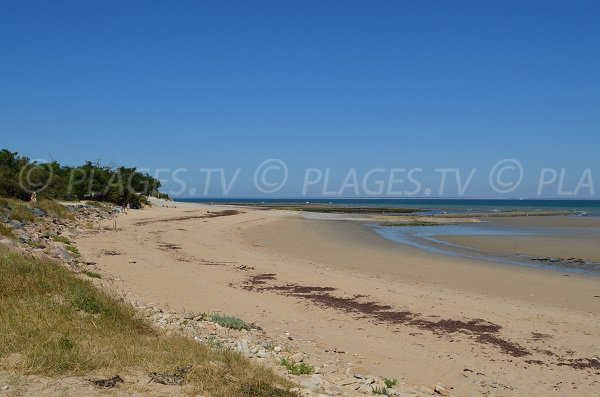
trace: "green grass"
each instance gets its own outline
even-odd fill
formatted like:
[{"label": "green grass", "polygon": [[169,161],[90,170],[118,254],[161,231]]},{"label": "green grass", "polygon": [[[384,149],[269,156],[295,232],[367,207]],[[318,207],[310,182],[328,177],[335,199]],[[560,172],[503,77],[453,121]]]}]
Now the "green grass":
[{"label": "green grass", "polygon": [[34,221],[35,217],[31,211],[28,205],[24,203],[17,200],[11,200],[9,206],[11,209],[10,215],[10,219],[19,221],[25,223]]},{"label": "green grass", "polygon": [[74,246],[70,245],[66,245],[65,248],[66,250],[70,252],[77,257],[81,256],[81,255],[78,249]]},{"label": "green grass", "polygon": [[60,375],[80,376],[125,374],[137,372],[173,372],[176,368],[192,365],[192,370],[187,378],[191,392],[209,396],[294,397],[288,390],[291,385],[268,369],[252,363],[239,354],[228,350],[214,349],[181,336],[161,334],[141,319],[130,305],[97,288],[88,280],[77,276],[59,263],[10,252],[0,245],[0,364],[7,355],[18,353],[24,358],[11,371],[49,376]]},{"label": "green grass", "polygon": [[89,200],[91,201],[86,201],[86,205],[87,204],[93,207],[104,210],[109,210],[111,209],[111,205],[103,202],[95,201],[93,201]]},{"label": "green grass", "polygon": [[247,330],[251,328],[247,323],[240,319],[232,316],[215,314],[209,318],[214,322],[219,325],[223,327],[236,330],[240,330],[245,329]]},{"label": "green grass", "polygon": [[69,245],[71,244],[71,242],[68,238],[64,236],[56,235],[57,236],[53,236],[52,239],[57,242],[60,242],[64,244]]},{"label": "green grass", "polygon": [[398,380],[394,378],[383,378],[383,382],[384,382],[387,388],[392,388],[396,386],[398,384]]},{"label": "green grass", "polygon": [[91,278],[95,278],[100,279],[103,277],[100,274],[92,271],[86,270],[82,270],[81,273]]},{"label": "green grass", "polygon": [[0,236],[2,236],[6,237],[10,239],[15,239],[16,237],[12,230],[6,226],[2,223],[0,223]]},{"label": "green grass", "polygon": [[73,213],[66,207],[54,200],[42,199],[37,201],[39,202],[35,204],[34,203],[34,207],[40,208],[48,214],[48,215],[56,218],[73,220],[71,219],[75,219]]},{"label": "green grass", "polygon": [[12,198],[2,198],[0,201],[0,207],[8,210],[9,217],[11,220],[15,220],[26,223],[27,222],[32,222],[36,219],[34,215],[31,211],[31,207],[27,204],[29,203],[23,201]]},{"label": "green grass", "polygon": [[43,248],[45,247],[44,244],[39,241],[29,240],[31,241],[27,241],[27,244],[32,247],[35,248]]},{"label": "green grass", "polygon": [[281,360],[281,364],[285,367],[290,374],[297,375],[311,374],[314,373],[314,367],[313,367],[302,362],[301,363],[297,363],[292,360],[284,359]]},{"label": "green grass", "polygon": [[377,388],[377,387],[373,389],[372,394],[375,395],[382,395],[390,397],[394,396],[393,395],[387,388]]}]

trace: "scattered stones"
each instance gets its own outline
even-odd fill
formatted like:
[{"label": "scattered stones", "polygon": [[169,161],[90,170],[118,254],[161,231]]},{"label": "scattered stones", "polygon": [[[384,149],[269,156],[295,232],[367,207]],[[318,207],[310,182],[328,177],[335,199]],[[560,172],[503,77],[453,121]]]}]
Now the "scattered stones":
[{"label": "scattered stones", "polygon": [[151,380],[154,382],[166,385],[182,385],[185,381],[187,375],[191,372],[192,366],[181,367],[183,368],[178,368],[172,373],[158,373],[154,372],[150,374]]},{"label": "scattered stones", "polygon": [[90,380],[91,383],[95,386],[99,388],[104,388],[104,389],[116,387],[119,383],[121,383],[125,381],[118,375],[115,376],[111,378],[96,380]]}]

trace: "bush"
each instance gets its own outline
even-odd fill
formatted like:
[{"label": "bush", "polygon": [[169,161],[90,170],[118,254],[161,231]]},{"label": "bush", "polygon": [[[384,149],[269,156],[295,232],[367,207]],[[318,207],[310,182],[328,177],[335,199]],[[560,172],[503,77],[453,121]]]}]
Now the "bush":
[{"label": "bush", "polygon": [[281,364],[286,368],[288,372],[294,375],[299,375],[310,374],[314,373],[314,367],[313,367],[302,362],[300,363],[296,363],[292,360],[284,359],[281,360]]},{"label": "bush", "polygon": [[222,315],[215,314],[211,316],[211,321],[212,321],[223,327],[236,330],[240,330],[245,329],[247,330],[251,328],[247,323],[240,319],[232,316]]}]

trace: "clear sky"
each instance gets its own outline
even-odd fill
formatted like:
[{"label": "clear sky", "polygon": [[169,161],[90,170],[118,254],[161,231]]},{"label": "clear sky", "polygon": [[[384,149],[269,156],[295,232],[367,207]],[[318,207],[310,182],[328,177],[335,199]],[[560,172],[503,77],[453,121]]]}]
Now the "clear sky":
[{"label": "clear sky", "polygon": [[[525,186],[514,195],[533,195],[541,167],[566,168],[566,180],[574,184],[588,167],[600,188],[600,1],[332,1],[242,1],[238,2],[96,1],[3,1],[0,13],[0,146],[35,158],[48,159],[50,155],[62,163],[75,164],[94,158],[123,165],[155,168],[190,167],[185,180],[202,191],[200,168],[225,168],[227,176],[242,168],[234,195],[256,195],[250,184],[255,167],[266,159],[282,159],[289,168],[289,182],[278,195],[297,195],[306,167],[331,168],[335,179],[343,180],[348,169],[357,168],[359,175],[371,168],[423,168],[425,183],[433,183],[435,168],[458,167],[466,174],[473,168],[488,171],[499,159],[515,158],[525,167]],[[467,193],[471,196],[495,196],[485,185],[487,179],[480,172]]]}]

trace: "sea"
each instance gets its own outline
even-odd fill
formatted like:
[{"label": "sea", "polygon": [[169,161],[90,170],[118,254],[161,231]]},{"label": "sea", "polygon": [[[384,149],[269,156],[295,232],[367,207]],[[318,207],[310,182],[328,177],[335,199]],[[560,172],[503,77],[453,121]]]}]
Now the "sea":
[{"label": "sea", "polygon": [[[569,258],[534,257],[493,253],[449,243],[437,237],[444,236],[559,236],[571,237],[580,235],[590,239],[597,239],[600,258],[600,228],[562,228],[558,229],[533,227],[511,227],[493,222],[484,222],[477,224],[471,223],[436,226],[383,226],[379,224],[366,224],[378,235],[393,242],[435,253],[468,258],[503,264],[540,268],[600,277],[600,263],[584,258],[574,261]],[[453,214],[460,215],[511,212],[558,212],[570,217],[600,217],[600,200],[483,199],[289,199],[221,198],[223,199],[180,199],[176,201],[222,204],[264,205],[268,206],[313,204],[358,207],[391,207],[415,209],[417,215],[426,215]],[[330,214],[305,214],[308,219],[342,219]]]},{"label": "sea", "polygon": [[574,216],[600,216],[600,200],[582,200],[534,199],[424,199],[369,198],[359,199],[355,198],[329,199],[317,198],[313,199],[301,198],[260,199],[256,198],[213,198],[207,199],[184,198],[176,200],[181,202],[218,203],[268,205],[325,204],[351,206],[412,208],[422,211],[421,214],[463,214],[468,213],[520,211],[535,212],[557,211],[566,212]]}]

